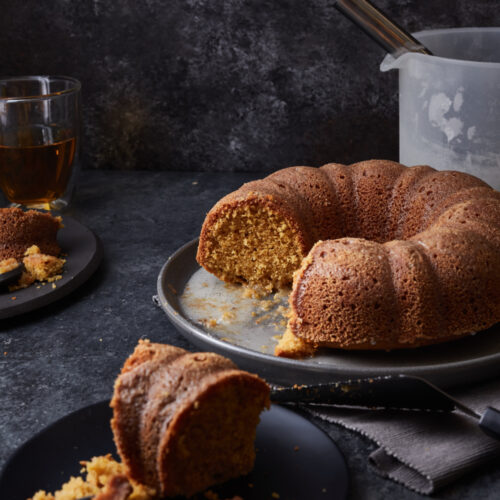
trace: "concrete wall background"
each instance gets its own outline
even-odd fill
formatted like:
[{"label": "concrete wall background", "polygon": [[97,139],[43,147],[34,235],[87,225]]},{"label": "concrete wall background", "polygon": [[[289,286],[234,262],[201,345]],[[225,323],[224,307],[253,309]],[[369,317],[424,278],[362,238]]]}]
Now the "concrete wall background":
[{"label": "concrete wall background", "polygon": [[[332,0],[93,0],[26,0],[19,2],[0,0],[0,66],[2,75],[43,74],[68,74],[81,80],[83,87],[83,167],[87,168],[258,171],[266,172],[294,164],[318,165],[332,161],[348,163],[373,157],[398,159],[397,73],[381,74],[377,68],[385,53],[332,7]],[[373,0],[410,31],[444,27],[500,25],[496,0]]]}]

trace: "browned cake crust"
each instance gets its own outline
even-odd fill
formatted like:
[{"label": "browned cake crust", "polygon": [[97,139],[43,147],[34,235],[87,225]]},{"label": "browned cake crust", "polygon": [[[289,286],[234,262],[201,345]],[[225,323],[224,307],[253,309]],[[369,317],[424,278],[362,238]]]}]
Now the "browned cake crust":
[{"label": "browned cake crust", "polygon": [[[197,257],[199,263],[221,279],[274,289],[293,281],[293,289],[290,297],[291,313],[287,334],[278,349],[278,354],[294,356],[301,351],[300,341],[305,354],[313,345],[349,349],[387,349],[414,347],[446,341],[489,327],[500,320],[500,194],[475,177],[464,173],[449,171],[437,171],[427,166],[406,167],[391,161],[371,160],[348,166],[329,164],[319,168],[293,167],[279,171],[259,181],[251,182],[220,200],[208,214],[202,229]],[[236,264],[240,255],[248,264]],[[254,252],[265,247],[266,252]],[[281,233],[276,226],[285,228]]]},{"label": "browned cake crust", "polygon": [[39,246],[41,253],[56,256],[60,254],[61,250],[56,239],[57,232],[61,226],[61,222],[59,218],[53,217],[49,214],[33,210],[29,210],[25,212],[19,208],[0,208],[0,260],[10,258],[14,258],[18,261],[22,259],[26,250],[33,245]]},{"label": "browned cake crust", "polygon": [[132,479],[153,487],[164,496],[191,495],[210,486],[250,472],[255,459],[254,440],[260,412],[269,405],[269,386],[258,377],[240,370],[229,360],[213,353],[191,353],[175,347],[141,341],[125,364],[117,380],[111,405],[113,409],[112,427],[118,451]]}]

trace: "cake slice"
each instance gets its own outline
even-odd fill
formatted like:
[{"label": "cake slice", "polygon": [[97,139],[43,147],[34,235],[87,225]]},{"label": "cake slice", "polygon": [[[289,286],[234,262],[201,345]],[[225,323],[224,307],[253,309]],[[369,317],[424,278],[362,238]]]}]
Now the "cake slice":
[{"label": "cake slice", "polygon": [[112,427],[117,448],[130,478],[154,488],[165,498],[180,495],[190,496],[211,486],[248,473],[252,470],[255,458],[254,440],[261,410],[270,406],[268,385],[257,376],[238,369],[230,360],[213,353],[191,353],[172,346],[140,341],[133,354],[129,357],[116,381],[111,405],[114,413]]}]

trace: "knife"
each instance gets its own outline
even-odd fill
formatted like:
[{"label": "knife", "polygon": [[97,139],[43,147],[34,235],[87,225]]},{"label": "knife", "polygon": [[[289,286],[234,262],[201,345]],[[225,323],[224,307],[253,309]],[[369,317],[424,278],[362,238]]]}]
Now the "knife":
[{"label": "knife", "polygon": [[449,411],[457,410],[477,420],[480,428],[489,436],[500,440],[500,411],[490,406],[481,414],[472,409],[423,378],[422,377],[400,375],[365,378],[315,385],[296,385],[287,387],[277,386],[271,386],[271,400],[275,403],[308,403],[341,406],[351,406],[375,409],[391,409]]}]

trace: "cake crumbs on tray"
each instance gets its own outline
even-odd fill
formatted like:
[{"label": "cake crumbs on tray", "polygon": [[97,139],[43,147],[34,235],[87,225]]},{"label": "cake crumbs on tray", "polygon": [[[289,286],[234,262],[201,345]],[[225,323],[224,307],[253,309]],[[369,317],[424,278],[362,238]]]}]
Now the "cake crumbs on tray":
[{"label": "cake crumbs on tray", "polygon": [[[26,288],[37,281],[44,285],[48,282],[53,283],[52,288],[57,288],[53,282],[62,279],[61,273],[67,260],[50,255],[42,254],[38,246],[33,245],[26,250],[22,263],[23,263],[25,268],[17,284],[9,286],[9,291],[13,292],[17,290]],[[8,265],[11,258],[0,262],[0,267]],[[39,289],[40,285],[36,287]]]},{"label": "cake crumbs on tray", "polygon": [[201,320],[202,323],[207,327],[211,328],[215,328],[217,325],[217,320],[213,318],[208,318],[210,319]]}]

